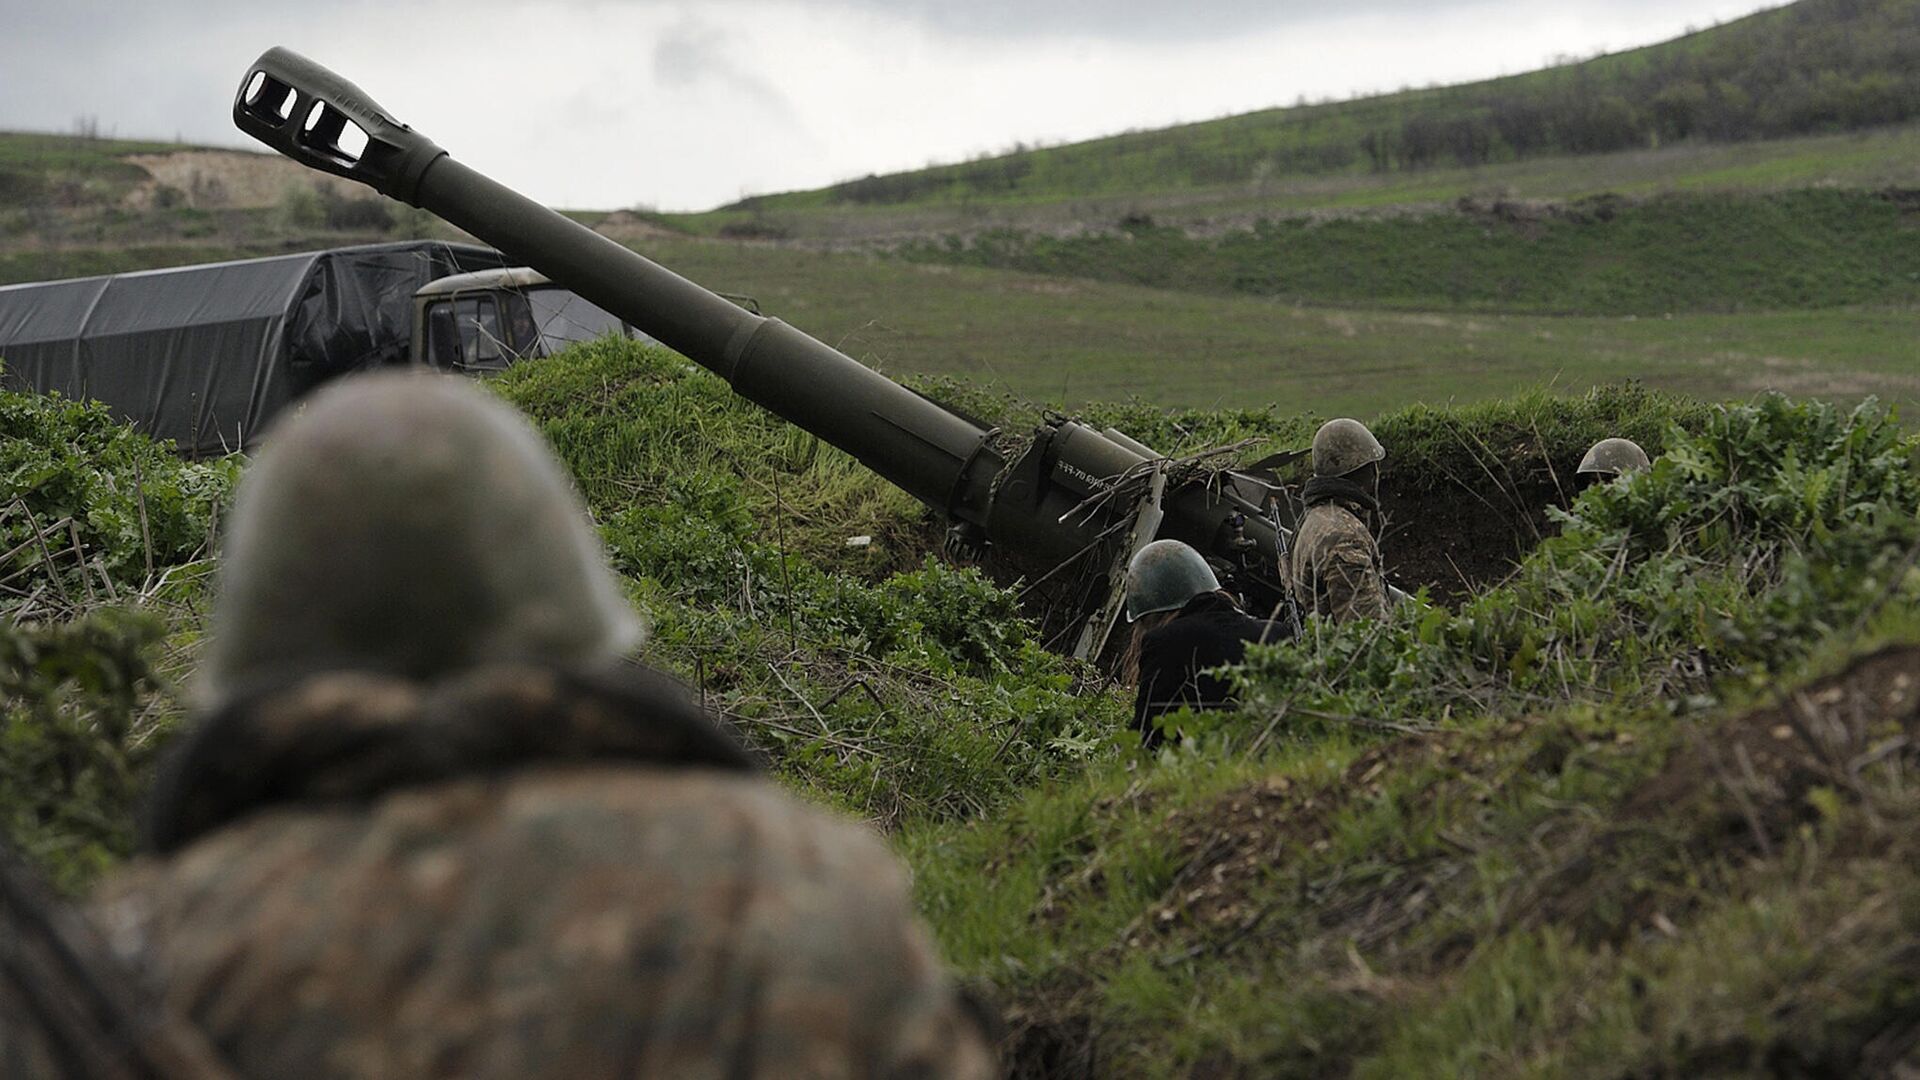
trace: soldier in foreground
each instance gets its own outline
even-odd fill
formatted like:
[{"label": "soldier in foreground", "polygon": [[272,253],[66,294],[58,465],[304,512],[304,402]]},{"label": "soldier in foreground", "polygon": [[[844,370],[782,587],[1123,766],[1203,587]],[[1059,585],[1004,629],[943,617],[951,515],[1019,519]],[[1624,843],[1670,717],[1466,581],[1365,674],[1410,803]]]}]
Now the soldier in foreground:
[{"label": "soldier in foreground", "polygon": [[119,954],[148,973],[242,1077],[986,1076],[993,1066],[980,1026],[961,1004],[910,910],[905,876],[879,838],[787,797],[665,677],[621,662],[641,632],[557,463],[533,429],[504,404],[459,379],[389,374],[350,381],[324,392],[271,436],[240,490],[225,551],[199,725],[161,773],[146,828],[147,855],[100,891],[95,909]]},{"label": "soldier in foreground", "polygon": [[1136,685],[1135,722],[1145,749],[1155,750],[1164,739],[1156,718],[1179,709],[1216,709],[1231,704],[1231,684],[1208,674],[1208,670],[1243,661],[1246,644],[1278,642],[1291,636],[1286,625],[1250,617],[1220,586],[1214,572],[1197,550],[1176,540],[1157,540],[1136,552],[1128,568],[1127,619],[1133,626],[1133,637],[1121,666]]},{"label": "soldier in foreground", "polygon": [[1303,491],[1307,510],[1293,541],[1290,576],[1295,600],[1303,612],[1342,623],[1355,618],[1380,618],[1388,611],[1389,593],[1377,540],[1379,463],[1387,455],[1378,440],[1357,420],[1342,418],[1329,421],[1318,429],[1312,443],[1312,477]]},{"label": "soldier in foreground", "polygon": [[1577,482],[1583,487],[1609,482],[1627,473],[1648,470],[1651,466],[1649,457],[1638,444],[1627,438],[1605,438],[1592,446],[1584,456],[1576,472]]}]

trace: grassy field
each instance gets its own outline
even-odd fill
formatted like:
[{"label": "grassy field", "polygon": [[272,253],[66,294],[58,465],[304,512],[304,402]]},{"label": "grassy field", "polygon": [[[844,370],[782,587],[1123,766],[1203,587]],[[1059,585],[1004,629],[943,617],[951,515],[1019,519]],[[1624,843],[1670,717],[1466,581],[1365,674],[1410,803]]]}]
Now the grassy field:
[{"label": "grassy field", "polygon": [[1059,405],[1134,397],[1167,407],[1277,404],[1284,410],[1369,415],[1412,402],[1478,401],[1542,383],[1570,391],[1626,378],[1713,398],[1743,397],[1768,388],[1848,400],[1872,393],[1911,407],[1920,401],[1920,314],[1902,308],[1678,315],[1668,318],[1427,313],[1298,306],[1259,298],[1218,296],[970,267],[914,266],[874,255],[808,251],[779,246],[662,238],[638,246],[645,254],[712,288],[753,295],[767,310],[859,358],[894,374],[949,375],[994,382],[1022,396]]},{"label": "grassy field", "polygon": [[1434,214],[1317,222],[1306,219],[1267,222],[1212,238],[1196,238],[1175,227],[1141,223],[1103,233],[1058,238],[1010,231],[910,245],[901,253],[918,261],[954,262],[1218,293],[1243,293],[1309,302],[1410,309],[1641,315],[1702,311],[1790,310],[1866,304],[1910,307],[1920,303],[1920,196],[1812,190],[1761,195],[1666,196],[1639,204],[1607,197],[1545,208],[1501,200]]},{"label": "grassy field", "polygon": [[698,234],[745,233],[823,244],[894,243],[907,238],[975,233],[1004,227],[1059,234],[1113,226],[1133,214],[1204,233],[1248,225],[1262,218],[1378,214],[1445,208],[1464,198],[1571,201],[1609,193],[1639,198],[1674,192],[1763,192],[1833,187],[1871,189],[1920,187],[1920,125],[1908,124],[1841,134],[1812,135],[1743,143],[1695,142],[1593,155],[1548,157],[1467,167],[1439,167],[1413,172],[1276,175],[1261,180],[1187,187],[1176,191],[1066,192],[1033,195],[1020,200],[969,200],[951,204],[781,203],[657,217],[661,225]]}]

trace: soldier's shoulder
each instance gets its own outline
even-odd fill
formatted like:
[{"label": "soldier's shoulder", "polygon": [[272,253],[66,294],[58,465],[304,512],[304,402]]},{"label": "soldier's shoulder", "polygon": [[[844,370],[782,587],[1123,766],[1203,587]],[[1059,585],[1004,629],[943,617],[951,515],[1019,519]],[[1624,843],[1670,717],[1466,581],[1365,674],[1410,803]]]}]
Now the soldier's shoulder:
[{"label": "soldier's shoulder", "polygon": [[1370,547],[1373,541],[1371,532],[1360,518],[1345,507],[1329,502],[1310,507],[1302,520],[1301,535],[1323,544],[1336,543],[1358,539]]},{"label": "soldier's shoulder", "polygon": [[535,768],[504,778],[482,776],[397,790],[371,802],[290,806],[260,812],[203,837],[166,859],[140,859],[104,884],[98,895],[105,904],[135,896],[219,897],[246,892],[245,882],[354,877],[374,888],[390,875],[410,875],[424,866],[454,867],[464,879],[513,893],[521,882],[643,878],[669,865],[682,877],[716,879],[746,872],[763,881],[840,877],[863,888],[903,894],[905,878],[883,840],[861,824],[802,802],[762,777],[733,771],[612,765]]}]

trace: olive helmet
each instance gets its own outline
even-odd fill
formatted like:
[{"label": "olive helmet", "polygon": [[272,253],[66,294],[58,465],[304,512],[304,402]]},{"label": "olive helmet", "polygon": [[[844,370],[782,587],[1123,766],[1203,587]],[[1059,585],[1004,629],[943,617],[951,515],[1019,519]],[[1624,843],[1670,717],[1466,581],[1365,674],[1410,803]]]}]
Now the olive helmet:
[{"label": "olive helmet", "polygon": [[1366,466],[1384,460],[1387,452],[1365,425],[1351,418],[1338,418],[1326,422],[1317,431],[1312,442],[1312,472],[1315,477],[1328,478],[1344,476]]},{"label": "olive helmet", "polygon": [[1178,610],[1195,596],[1220,589],[1217,578],[1202,554],[1181,541],[1166,539],[1147,544],[1134,554],[1128,565],[1126,613],[1129,624],[1148,614]]},{"label": "olive helmet", "polygon": [[1631,440],[1616,437],[1603,439],[1588,450],[1576,471],[1576,475],[1595,474],[1607,477],[1616,477],[1629,472],[1650,469],[1650,460],[1642,448]]},{"label": "olive helmet", "polygon": [[346,379],[313,395],[302,410],[275,425],[240,486],[226,534],[202,697],[214,707],[245,687],[308,672],[333,669],[370,670],[424,681],[493,661],[586,664],[617,658],[638,643],[643,630],[611,571],[584,507],[550,448],[530,424],[503,401],[462,379],[444,375],[388,373]]}]

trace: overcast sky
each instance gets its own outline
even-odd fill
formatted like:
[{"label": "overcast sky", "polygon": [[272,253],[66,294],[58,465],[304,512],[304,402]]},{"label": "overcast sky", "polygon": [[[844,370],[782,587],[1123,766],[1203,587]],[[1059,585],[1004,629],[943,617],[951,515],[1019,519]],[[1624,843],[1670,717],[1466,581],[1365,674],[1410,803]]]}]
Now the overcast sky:
[{"label": "overcast sky", "polygon": [[1749,0],[1132,0],[517,0],[437,0],[425,3],[313,0],[298,5],[232,0],[0,0],[0,129],[72,131],[77,117],[95,117],[102,133],[241,146],[229,118],[230,99],[248,64],[267,47],[282,44],[333,68],[467,163],[547,203],[582,208],[704,209],[749,194],[809,187],[1029,143],[1078,139],[1318,98],[1529,71],[1556,56],[1643,45],[1769,6]]}]

